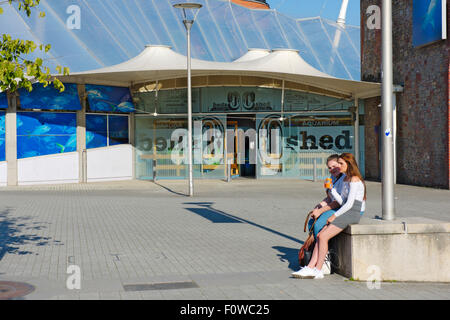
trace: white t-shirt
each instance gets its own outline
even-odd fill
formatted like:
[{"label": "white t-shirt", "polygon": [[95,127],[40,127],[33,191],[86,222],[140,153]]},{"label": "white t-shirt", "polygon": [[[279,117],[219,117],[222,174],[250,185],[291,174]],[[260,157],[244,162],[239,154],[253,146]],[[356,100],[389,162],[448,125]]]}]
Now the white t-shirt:
[{"label": "white t-shirt", "polygon": [[365,206],[364,193],[365,189],[364,185],[362,181],[357,181],[359,182],[345,182],[350,185],[349,186],[349,191],[347,199],[343,205],[336,211],[334,215],[337,217],[343,214],[352,208],[354,204],[355,200],[361,201],[362,203],[361,212],[365,212]]}]

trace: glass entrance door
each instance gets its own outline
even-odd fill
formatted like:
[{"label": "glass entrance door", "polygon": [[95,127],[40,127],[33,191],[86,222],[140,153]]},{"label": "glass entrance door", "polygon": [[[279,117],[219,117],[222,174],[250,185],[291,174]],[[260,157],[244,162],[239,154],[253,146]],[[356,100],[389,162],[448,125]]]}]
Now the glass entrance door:
[{"label": "glass entrance door", "polygon": [[240,170],[238,162],[238,148],[239,144],[238,125],[238,121],[232,121],[228,120],[227,123],[227,129],[229,130],[233,130],[233,135],[226,138],[230,138],[234,140],[227,143],[232,146],[232,150],[227,150],[227,159],[231,159],[231,175],[234,176],[239,176],[240,174]]}]

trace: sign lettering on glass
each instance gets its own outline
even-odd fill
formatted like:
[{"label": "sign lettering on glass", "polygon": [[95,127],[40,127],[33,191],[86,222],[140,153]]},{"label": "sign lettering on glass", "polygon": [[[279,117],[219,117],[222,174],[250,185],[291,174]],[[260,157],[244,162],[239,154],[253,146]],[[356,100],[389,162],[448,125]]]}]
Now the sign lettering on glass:
[{"label": "sign lettering on glass", "polygon": [[260,111],[273,111],[280,110],[281,100],[281,90],[265,88],[256,88],[234,87],[224,88],[206,88],[202,89],[202,103],[205,104],[207,112],[225,112]]}]

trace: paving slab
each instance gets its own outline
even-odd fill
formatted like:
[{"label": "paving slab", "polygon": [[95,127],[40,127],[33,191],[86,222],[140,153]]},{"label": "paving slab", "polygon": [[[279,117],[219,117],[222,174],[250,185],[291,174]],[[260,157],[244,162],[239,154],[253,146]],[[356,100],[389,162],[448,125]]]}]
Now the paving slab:
[{"label": "paving slab", "polygon": [[[128,181],[75,184],[8,187],[0,188],[0,281],[20,281],[35,285],[35,291],[22,298],[33,300],[58,299],[143,300],[278,299],[288,300],[345,299],[351,300],[382,299],[450,299],[450,285],[441,283],[381,283],[380,289],[370,290],[365,282],[350,281],[334,273],[320,280],[303,280],[291,278],[290,274],[299,268],[297,259],[298,251],[306,237],[302,230],[306,214],[324,195],[322,182],[295,180],[270,180],[236,179],[229,183],[218,180],[195,180],[195,197],[187,197],[188,185],[186,181]],[[395,186],[397,221],[414,221],[420,218],[443,222],[441,228],[446,228],[450,220],[450,191],[399,185]],[[372,219],[381,215],[381,183],[367,181],[368,195],[365,218]],[[128,284],[143,285],[194,281],[199,288],[133,291],[125,291],[124,286]],[[80,268],[81,289],[68,289],[66,281],[74,274],[68,272],[68,267],[74,265]]]}]

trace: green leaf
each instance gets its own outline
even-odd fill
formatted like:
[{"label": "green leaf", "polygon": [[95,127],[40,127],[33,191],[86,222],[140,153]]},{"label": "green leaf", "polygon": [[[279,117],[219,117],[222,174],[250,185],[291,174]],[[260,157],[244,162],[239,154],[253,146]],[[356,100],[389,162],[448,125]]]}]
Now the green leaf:
[{"label": "green leaf", "polygon": [[[29,77],[32,77],[32,81],[41,83],[45,86],[52,84],[56,88],[62,92],[65,88],[61,81],[57,79],[52,79],[49,68],[45,66],[43,58],[37,58],[34,60],[23,58],[27,55],[34,52],[38,47],[40,51],[50,52],[51,47],[50,43],[46,45],[42,44],[38,45],[32,41],[21,39],[12,39],[10,35],[6,34],[2,34],[0,41],[0,89],[4,91],[8,90],[13,92],[22,87],[30,92],[33,88]],[[40,0],[5,0],[11,4],[14,2],[18,3],[19,10],[26,12],[27,16],[31,16],[31,9],[39,5]],[[65,75],[69,74],[69,69],[65,67],[59,66],[56,69],[60,75],[62,73]],[[45,12],[39,12],[39,17],[45,17]],[[0,14],[5,11],[0,7]]]}]

